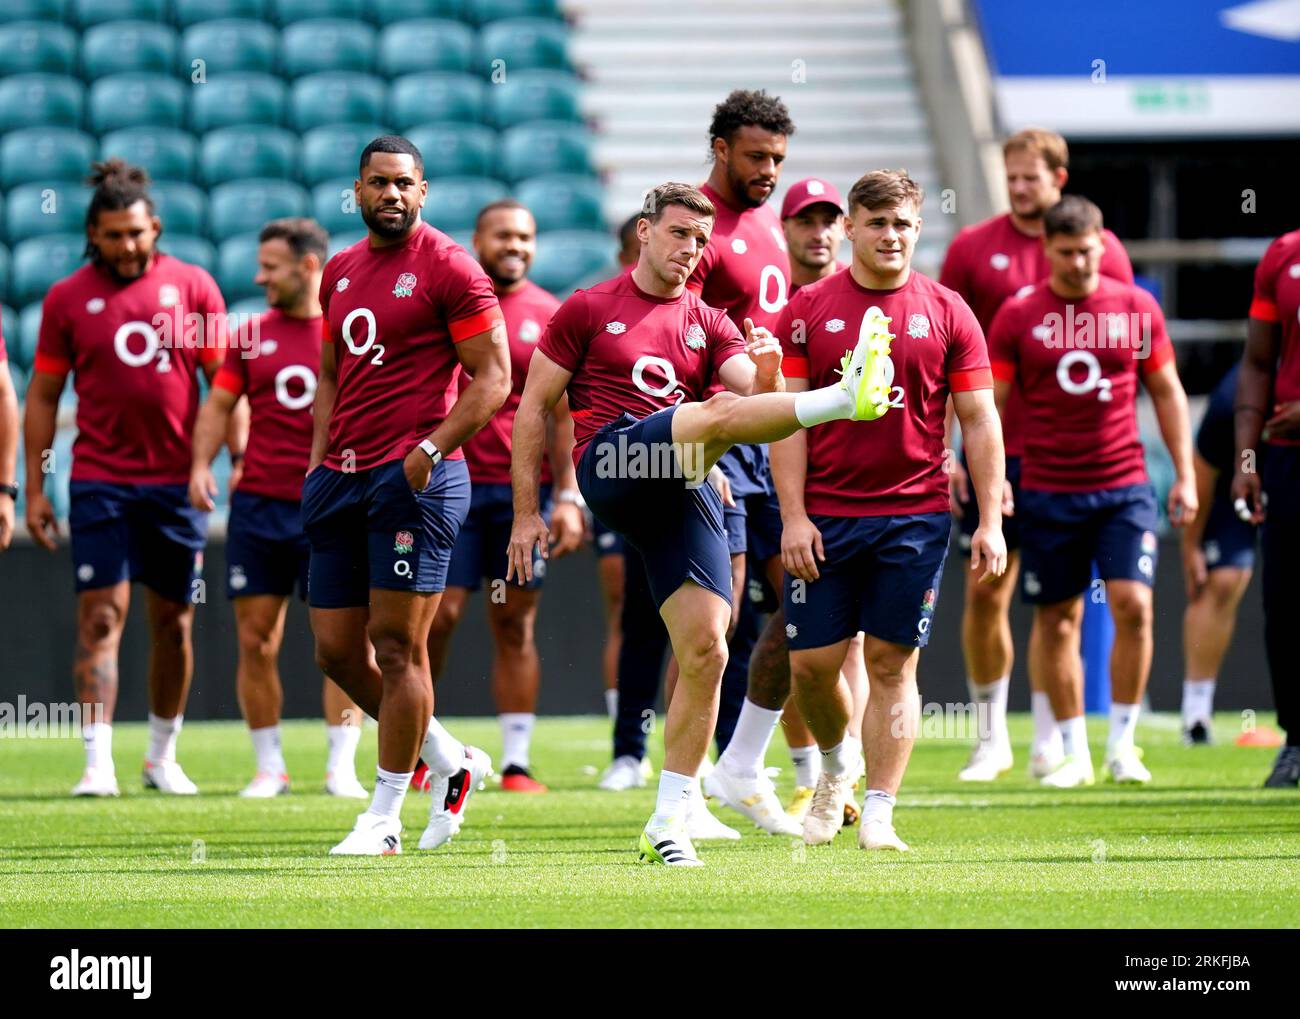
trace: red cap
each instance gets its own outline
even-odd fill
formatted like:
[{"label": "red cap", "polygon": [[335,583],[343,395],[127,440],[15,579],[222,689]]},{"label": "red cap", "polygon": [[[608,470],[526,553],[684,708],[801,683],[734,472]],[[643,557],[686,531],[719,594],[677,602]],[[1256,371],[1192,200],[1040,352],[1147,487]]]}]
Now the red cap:
[{"label": "red cap", "polygon": [[830,182],[817,178],[808,178],[797,182],[789,188],[782,203],[781,218],[785,219],[796,215],[811,205],[822,203],[828,203],[836,206],[843,214],[844,204],[838,190]]}]

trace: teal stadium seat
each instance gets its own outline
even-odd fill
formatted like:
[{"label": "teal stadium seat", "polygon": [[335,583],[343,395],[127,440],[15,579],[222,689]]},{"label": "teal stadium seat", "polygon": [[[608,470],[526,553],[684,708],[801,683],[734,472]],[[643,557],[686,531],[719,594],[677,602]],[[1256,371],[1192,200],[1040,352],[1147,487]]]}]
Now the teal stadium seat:
[{"label": "teal stadium seat", "polygon": [[345,232],[331,235],[329,239],[328,257],[332,257],[341,251],[366,238],[369,234],[363,228],[361,231]]},{"label": "teal stadium seat", "polygon": [[383,30],[378,49],[378,72],[391,78],[411,73],[434,71],[469,72],[472,67],[475,50],[475,37],[472,29],[456,21],[437,19],[416,19],[388,24]]},{"label": "teal stadium seat", "polygon": [[42,307],[39,301],[23,308],[20,314],[19,321],[18,341],[20,350],[21,363],[30,370],[33,366],[38,344]]},{"label": "teal stadium seat", "polygon": [[257,257],[259,244],[258,233],[246,233],[228,239],[218,246],[216,268],[214,276],[228,305],[237,301],[254,297],[264,297],[264,291],[253,283],[258,269]]},{"label": "teal stadium seat", "polygon": [[269,179],[251,179],[225,183],[211,189],[209,196],[209,234],[216,242],[223,242],[239,234],[259,231],[266,222],[276,218],[307,215],[308,199],[302,188],[289,181]]},{"label": "teal stadium seat", "polygon": [[0,21],[43,20],[57,22],[67,21],[68,0],[6,0],[0,7]]},{"label": "teal stadium seat", "polygon": [[355,201],[353,185],[355,174],[345,177],[339,177],[317,184],[311,191],[311,216],[330,234],[363,232],[365,228]]},{"label": "teal stadium seat", "polygon": [[318,72],[339,71],[370,73],[374,69],[377,35],[375,29],[365,22],[340,19],[322,18],[292,23],[281,31],[281,71],[286,77],[293,78]]},{"label": "teal stadium seat", "polygon": [[406,20],[432,18],[456,21],[471,21],[464,9],[475,0],[388,0],[381,6],[376,6],[371,9],[372,19],[382,26]]},{"label": "teal stadium seat", "polygon": [[75,74],[77,67],[77,35],[69,28],[54,22],[38,21],[24,21],[0,25],[0,75],[41,72],[66,75]]},{"label": "teal stadium seat", "polygon": [[518,18],[494,22],[485,26],[478,36],[479,72],[487,74],[492,71],[495,60],[503,60],[507,75],[516,71],[543,69],[570,70],[567,52],[568,29],[562,22],[539,18]]},{"label": "teal stadium seat", "polygon": [[471,19],[481,26],[499,20],[527,17],[548,18],[559,20],[563,17],[557,0],[469,0],[467,11]]},{"label": "teal stadium seat", "polygon": [[499,129],[506,129],[527,121],[550,120],[581,122],[582,118],[579,106],[579,88],[577,80],[571,75],[564,72],[551,70],[534,70],[509,74],[504,82],[493,86],[489,91],[490,119]]},{"label": "teal stadium seat", "polygon": [[216,76],[239,72],[275,73],[278,68],[280,40],[277,32],[271,25],[254,20],[229,18],[202,22],[186,28],[178,43],[176,71],[183,79],[194,80],[196,60],[203,60],[202,74],[210,81]]},{"label": "teal stadium seat", "polygon": [[115,21],[95,26],[83,34],[81,50],[81,74],[88,82],[114,74],[134,72],[155,72],[171,74],[174,68],[177,42],[175,31],[168,25],[139,21]]},{"label": "teal stadium seat", "polygon": [[119,157],[134,165],[143,166],[154,181],[167,180],[186,182],[192,181],[195,175],[197,146],[194,137],[184,131],[167,128],[137,127],[109,133],[100,140],[100,159]]},{"label": "teal stadium seat", "polygon": [[229,304],[227,310],[230,315],[251,318],[268,312],[268,308],[265,296],[245,298]]},{"label": "teal stadium seat", "polygon": [[264,22],[269,20],[270,0],[172,0],[173,20],[183,30],[202,22],[224,19],[242,19]]},{"label": "teal stadium seat", "polygon": [[90,199],[90,190],[79,181],[26,184],[10,189],[5,197],[5,230],[11,244],[36,237],[60,233],[71,233],[84,230],[86,210]]},{"label": "teal stadium seat", "polygon": [[71,12],[73,20],[84,29],[100,24],[113,21],[134,20],[164,22],[168,20],[168,0],[71,0]]},{"label": "teal stadium seat", "polygon": [[[384,119],[394,123],[399,130],[433,121],[453,121],[469,123],[482,123],[485,119],[485,83],[472,75],[444,72],[426,72],[402,76],[392,82],[388,105]],[[501,86],[493,86],[494,91]]]},{"label": "teal stadium seat", "polygon": [[[283,26],[294,22],[318,18],[344,18],[356,20],[367,20],[368,9],[372,6],[371,0],[271,0],[271,12],[273,20]],[[386,18],[388,14],[383,3],[375,4],[376,14]]]},{"label": "teal stadium seat", "polygon": [[185,86],[169,75],[145,73],[126,73],[100,79],[91,84],[87,113],[87,126],[93,133],[100,134],[133,126],[167,127],[178,128],[184,125],[187,82]]},{"label": "teal stadium seat", "polygon": [[293,83],[290,101],[290,124],[300,131],[332,123],[370,123],[388,119],[384,114],[386,91],[384,84],[379,78],[364,74],[344,72],[324,72],[299,78]]},{"label": "teal stadium seat", "polygon": [[[0,330],[6,338],[6,345],[10,351],[11,361],[13,357],[13,349],[17,344],[19,336],[19,323],[17,310],[7,304],[0,304]],[[4,265],[4,288],[7,293],[9,257],[8,249],[5,247],[2,261]]]},{"label": "teal stadium seat", "polygon": [[22,183],[85,178],[96,155],[96,144],[92,137],[80,131],[63,128],[30,128],[11,132],[0,137],[0,186],[8,188]]},{"label": "teal stadium seat", "polygon": [[277,126],[283,124],[286,105],[286,88],[278,78],[266,74],[247,72],[220,75],[192,88],[190,108],[190,129],[198,134],[223,127],[247,124],[263,124]]},{"label": "teal stadium seat", "polygon": [[[0,300],[7,298],[9,283],[11,258],[7,247],[0,245]],[[0,328],[4,335],[15,335],[11,326],[15,323],[9,314],[10,310],[7,306],[0,306]]]},{"label": "teal stadium seat", "polygon": [[360,154],[368,143],[378,136],[391,133],[387,127],[374,124],[333,124],[312,129],[301,136],[301,179],[309,186],[337,178],[347,178],[349,185],[358,173]]},{"label": "teal stadium seat", "polygon": [[190,183],[165,181],[153,183],[149,190],[157,214],[162,222],[165,233],[202,235],[206,233],[208,197],[205,191]]},{"label": "teal stadium seat", "polygon": [[445,234],[471,229],[479,211],[484,205],[507,196],[507,189],[502,182],[489,178],[462,177],[431,180],[423,212],[423,218]]},{"label": "teal stadium seat", "polygon": [[605,226],[603,211],[603,192],[598,182],[590,177],[566,174],[555,174],[531,178],[521,183],[515,189],[516,197],[533,211],[539,231],[584,229],[599,230]]},{"label": "teal stadium seat", "polygon": [[207,239],[191,234],[174,234],[167,232],[159,239],[158,249],[189,264],[197,265],[209,272],[213,272],[216,262],[216,252],[214,247]]},{"label": "teal stadium seat", "polygon": [[35,73],[13,75],[0,80],[0,132],[29,127],[80,127],[85,103],[84,88],[78,80],[69,76]]},{"label": "teal stadium seat", "polygon": [[562,299],[567,297],[577,285],[594,277],[607,278],[616,275],[615,256],[617,245],[613,237],[602,231],[553,231],[539,235],[536,254],[529,274],[532,281]]},{"label": "teal stadium seat", "polygon": [[12,252],[10,299],[15,305],[25,305],[42,300],[51,285],[76,270],[82,263],[86,240],[84,232],[35,237],[15,245]]},{"label": "teal stadium seat", "polygon": [[254,178],[293,178],[298,175],[299,143],[297,135],[281,128],[257,125],[222,128],[208,133],[202,139],[199,157],[199,170],[202,181],[209,186],[235,180]]},{"label": "teal stadium seat", "polygon": [[426,177],[463,176],[491,177],[496,175],[497,159],[497,135],[492,129],[479,125],[450,122],[442,122],[418,125],[407,130],[404,135],[414,143],[424,157]]},{"label": "teal stadium seat", "polygon": [[515,182],[534,176],[557,173],[593,174],[592,141],[589,132],[584,126],[568,122],[552,121],[538,121],[515,126],[502,134],[500,149],[500,174],[504,179]]}]

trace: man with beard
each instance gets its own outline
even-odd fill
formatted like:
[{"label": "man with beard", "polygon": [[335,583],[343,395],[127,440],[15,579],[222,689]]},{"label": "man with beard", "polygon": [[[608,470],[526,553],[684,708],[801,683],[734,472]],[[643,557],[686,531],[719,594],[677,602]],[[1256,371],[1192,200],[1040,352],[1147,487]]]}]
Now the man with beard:
[{"label": "man with beard", "polygon": [[[289,778],[282,753],[279,724],[283,695],[277,664],[288,602],[295,589],[305,600],[310,549],[301,528],[301,486],[310,454],[313,426],[312,410],[321,345],[320,279],[328,248],[328,234],[311,219],[284,219],[270,222],[260,232],[256,284],[265,288],[270,310],[234,332],[229,353],[201,409],[194,433],[189,497],[194,508],[210,513],[217,488],[210,468],[241,397],[247,396],[251,419],[244,466],[236,491],[232,491],[227,536],[227,587],[236,617],[239,647],[236,684],[239,703],[250,731],[256,758],[256,775],[240,796],[265,799],[289,791]],[[364,799],[368,795],[356,778],[354,761],[362,714],[327,676],[322,689],[328,741],[325,788],[332,795]]]},{"label": "man with beard", "polygon": [[[77,641],[74,670],[78,700],[84,709],[85,772],[72,795],[115,796],[119,793],[112,753],[112,721],[118,687],[118,650],[129,607],[132,580],[146,585],[151,641],[149,672],[149,745],[143,769],[144,785],[165,793],[191,795],[198,791],[176,761],[176,745],[193,670],[192,587],[201,570],[207,518],[187,500],[192,431],[199,406],[199,372],[211,382],[221,364],[226,342],[224,301],[210,274],[156,249],[163,225],[154,212],[145,171],[116,159],[93,165],[86,223],[88,264],[52,286],[44,299],[38,345],[26,403],[27,525],[36,543],[53,552],[59,528],[43,482],[52,462],[58,403],[68,374],[73,372],[77,403],[77,436],[72,452],[70,530],[77,596]],[[242,454],[246,414],[233,416],[227,443],[236,459]],[[196,335],[186,330],[192,320],[201,323]]]},{"label": "man with beard", "polygon": [[[476,256],[492,282],[504,319],[511,359],[511,394],[486,426],[464,445],[472,486],[470,509],[453,550],[445,590],[429,633],[429,661],[435,684],[443,669],[450,641],[471,592],[486,578],[491,586],[487,612],[494,644],[492,687],[502,733],[502,790],[538,794],[547,789],[530,774],[530,748],[541,669],[534,634],[544,563],[535,559],[532,582],[522,586],[505,584],[506,554],[513,517],[510,466],[511,432],[533,350],[560,301],[525,277],[536,251],[536,224],[528,208],[510,198],[487,205],[479,213],[472,242]],[[579,547],[584,532],[583,501],[577,488],[572,461],[573,425],[564,400],[556,406],[548,435],[548,454],[541,467],[542,515],[551,525],[551,555],[557,558]],[[470,385],[469,374],[461,372],[461,389]]]},{"label": "man with beard", "polygon": [[[379,759],[373,800],[348,836],[330,852],[339,855],[388,855],[401,852],[400,810],[418,758],[423,758],[434,777],[433,809],[419,848],[437,848],[458,832],[467,800],[491,768],[485,752],[461,745],[432,718],[432,691],[427,648],[429,629],[443,590],[452,549],[470,505],[469,476],[460,447],[490,420],[510,393],[510,365],[501,312],[489,278],[469,254],[419,217],[428,191],[422,155],[406,138],[381,135],[364,148],[354,189],[369,236],[334,256],[325,267],[319,296],[325,319],[311,458],[302,494],[303,524],[311,546],[309,597],[318,664],[379,724]],[[456,396],[457,365],[474,379]]]}]

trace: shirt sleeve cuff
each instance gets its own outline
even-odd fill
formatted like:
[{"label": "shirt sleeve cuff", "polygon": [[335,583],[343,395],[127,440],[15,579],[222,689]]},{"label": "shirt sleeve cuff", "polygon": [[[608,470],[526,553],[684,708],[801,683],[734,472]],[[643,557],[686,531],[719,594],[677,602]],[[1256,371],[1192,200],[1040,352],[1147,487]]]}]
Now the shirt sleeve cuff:
[{"label": "shirt sleeve cuff", "polygon": [[332,337],[328,318],[322,317],[321,324],[321,337],[324,342],[332,342]]},{"label": "shirt sleeve cuff", "polygon": [[55,375],[64,376],[70,372],[72,367],[70,362],[62,358],[38,351],[34,357],[33,370]]},{"label": "shirt sleeve cuff", "polygon": [[1153,350],[1149,357],[1142,362],[1141,369],[1143,375],[1148,375],[1158,370],[1171,361],[1175,360],[1175,352],[1172,344],[1165,344]]},{"label": "shirt sleeve cuff", "polygon": [[991,374],[994,379],[1010,382],[1015,380],[1016,373],[1016,365],[1011,362],[1000,361],[994,360],[991,366]]},{"label": "shirt sleeve cuff", "polygon": [[231,369],[223,367],[217,373],[211,385],[225,390],[236,396],[242,395],[244,389],[243,380],[239,373]]},{"label": "shirt sleeve cuff", "polygon": [[1252,301],[1248,317],[1267,322],[1278,322],[1280,318],[1276,304],[1271,301],[1257,297]]},{"label": "shirt sleeve cuff", "polygon": [[490,329],[497,323],[504,320],[499,305],[495,305],[474,315],[449,323],[449,332],[454,343],[459,343],[473,336],[478,335]]},{"label": "shirt sleeve cuff", "polygon": [[805,357],[787,356],[782,359],[781,366],[781,372],[787,378],[794,378],[805,379],[809,378],[809,360]]},{"label": "shirt sleeve cuff", "polygon": [[949,377],[949,387],[951,392],[957,392],[981,389],[991,389],[993,385],[993,377],[990,368],[980,368],[971,370],[953,372]]}]

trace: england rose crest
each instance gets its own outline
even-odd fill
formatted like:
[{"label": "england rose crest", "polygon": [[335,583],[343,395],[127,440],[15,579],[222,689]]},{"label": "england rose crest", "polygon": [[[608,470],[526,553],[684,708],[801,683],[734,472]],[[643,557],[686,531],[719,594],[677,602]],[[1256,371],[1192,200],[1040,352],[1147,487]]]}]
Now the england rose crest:
[{"label": "england rose crest", "polygon": [[924,338],[928,337],[930,329],[930,324],[928,318],[924,315],[915,313],[909,316],[908,325],[908,335],[914,338]]},{"label": "england rose crest", "polygon": [[687,330],[685,336],[685,340],[688,347],[693,350],[702,349],[706,344],[706,339],[704,331],[700,325],[696,324],[692,324]]},{"label": "england rose crest", "polygon": [[395,540],[394,551],[399,554],[408,554],[413,551],[413,535],[408,531],[398,531],[395,536]]},{"label": "england rose crest", "polygon": [[413,274],[408,272],[400,275],[396,283],[393,293],[394,297],[407,297],[412,296],[415,287],[417,283],[417,277]]}]

